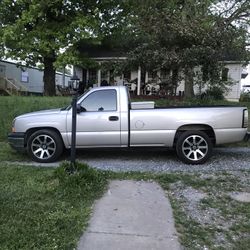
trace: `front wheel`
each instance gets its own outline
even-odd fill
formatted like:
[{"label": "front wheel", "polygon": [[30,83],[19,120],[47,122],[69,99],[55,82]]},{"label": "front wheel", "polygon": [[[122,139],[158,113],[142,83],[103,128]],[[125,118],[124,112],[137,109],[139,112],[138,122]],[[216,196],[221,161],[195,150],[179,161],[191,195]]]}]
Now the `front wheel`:
[{"label": "front wheel", "polygon": [[29,138],[27,144],[27,149],[28,153],[34,161],[44,163],[52,162],[56,160],[62,153],[63,149],[63,144],[60,135],[56,132],[52,130],[51,130],[43,129],[45,130],[40,130],[33,133]]},{"label": "front wheel", "polygon": [[210,139],[207,134],[201,131],[186,131],[181,134],[177,141],[176,147],[176,151],[178,156],[184,163],[191,164],[201,164],[205,162],[211,155],[212,151],[212,147],[213,147]]}]

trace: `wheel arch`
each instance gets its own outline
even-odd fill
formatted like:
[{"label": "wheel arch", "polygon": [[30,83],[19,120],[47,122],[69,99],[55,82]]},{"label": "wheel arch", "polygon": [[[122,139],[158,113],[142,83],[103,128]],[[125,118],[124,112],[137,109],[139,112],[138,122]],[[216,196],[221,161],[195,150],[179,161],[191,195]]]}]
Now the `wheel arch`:
[{"label": "wheel arch", "polygon": [[30,136],[37,131],[42,130],[50,130],[56,132],[60,137],[64,147],[65,147],[64,141],[61,134],[59,130],[53,127],[33,127],[35,128],[31,128],[27,130],[25,134],[25,137],[24,144],[26,148],[27,144],[27,143]]},{"label": "wheel arch", "polygon": [[216,137],[213,128],[211,126],[204,124],[189,124],[181,126],[176,130],[176,131],[174,139],[174,148],[179,137],[183,132],[188,131],[202,131],[207,134],[211,141],[214,146],[216,143]]}]

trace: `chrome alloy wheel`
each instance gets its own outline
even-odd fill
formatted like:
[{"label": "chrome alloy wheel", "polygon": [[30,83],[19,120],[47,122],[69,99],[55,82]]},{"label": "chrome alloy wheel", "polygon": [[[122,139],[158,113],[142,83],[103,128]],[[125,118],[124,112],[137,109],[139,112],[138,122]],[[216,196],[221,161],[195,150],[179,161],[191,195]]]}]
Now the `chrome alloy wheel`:
[{"label": "chrome alloy wheel", "polygon": [[55,153],[56,151],[56,143],[54,139],[51,136],[47,135],[40,134],[34,138],[31,144],[31,150],[34,155],[35,156],[39,159],[43,160],[51,158]]},{"label": "chrome alloy wheel", "polygon": [[198,135],[191,135],[184,140],[182,144],[182,151],[184,156],[188,159],[192,161],[198,161],[202,159],[207,155],[209,148],[207,141],[202,137]]}]

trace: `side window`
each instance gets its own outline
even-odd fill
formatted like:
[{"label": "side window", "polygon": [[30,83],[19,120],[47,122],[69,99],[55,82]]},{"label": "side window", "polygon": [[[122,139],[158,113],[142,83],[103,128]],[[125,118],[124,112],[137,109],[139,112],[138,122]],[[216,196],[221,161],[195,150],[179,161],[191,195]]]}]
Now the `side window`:
[{"label": "side window", "polygon": [[223,68],[222,71],[222,78],[221,76],[222,80],[223,81],[228,81],[228,77],[229,69],[227,68]]},{"label": "side window", "polygon": [[85,111],[90,111],[94,112],[99,111],[116,111],[117,109],[117,97],[116,90],[99,90],[101,91],[96,91],[92,93],[85,98],[81,104],[82,109],[87,110]]}]

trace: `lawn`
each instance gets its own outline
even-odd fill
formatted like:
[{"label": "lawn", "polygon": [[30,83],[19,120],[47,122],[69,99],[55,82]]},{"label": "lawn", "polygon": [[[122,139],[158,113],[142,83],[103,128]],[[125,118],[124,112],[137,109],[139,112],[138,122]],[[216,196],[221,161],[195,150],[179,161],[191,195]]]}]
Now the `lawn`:
[{"label": "lawn", "polygon": [[62,167],[56,170],[47,168],[38,168],[15,165],[6,165],[0,164],[0,250],[19,249],[73,249],[76,245],[82,232],[86,228],[89,218],[93,202],[103,194],[107,185],[108,180],[106,176],[101,173],[83,166],[77,175],[69,175],[64,172]]},{"label": "lawn", "polygon": [[250,221],[249,204],[233,200],[230,196],[230,192],[250,192],[250,172],[242,171],[207,173],[168,173],[164,174],[144,173],[117,173],[94,170],[85,165],[78,164],[78,170],[75,174],[71,175],[64,171],[66,164],[57,169],[32,167],[15,165],[0,165],[0,249],[74,249],[81,235],[86,228],[92,209],[94,201],[104,193],[110,180],[115,179],[153,180],[159,183],[169,197],[173,208],[176,226],[181,244],[187,249],[249,249],[250,241]]},{"label": "lawn", "polygon": [[[250,220],[249,203],[243,203],[233,200],[228,193],[235,191],[250,192],[250,172],[239,171],[218,173],[163,174],[143,173],[116,173],[93,170],[84,165],[75,175],[69,175],[63,171],[63,166],[57,169],[28,167],[15,164],[8,165],[3,161],[28,161],[27,155],[14,152],[7,144],[7,134],[10,130],[12,120],[16,115],[37,110],[63,107],[70,103],[70,97],[0,97],[0,230],[0,249],[74,249],[80,236],[87,225],[93,204],[105,191],[109,180],[120,179],[155,180],[164,188],[170,199],[174,212],[176,225],[182,245],[189,249],[249,249],[250,241]],[[181,102],[170,102],[166,100],[156,100],[159,106],[189,104]],[[250,110],[250,103],[238,103],[247,106]]]},{"label": "lawn", "polygon": [[69,105],[71,101],[70,97],[52,97],[32,96],[0,96],[0,141],[7,141],[7,135],[11,130],[12,120],[17,116],[26,113],[45,109],[60,108]]}]

